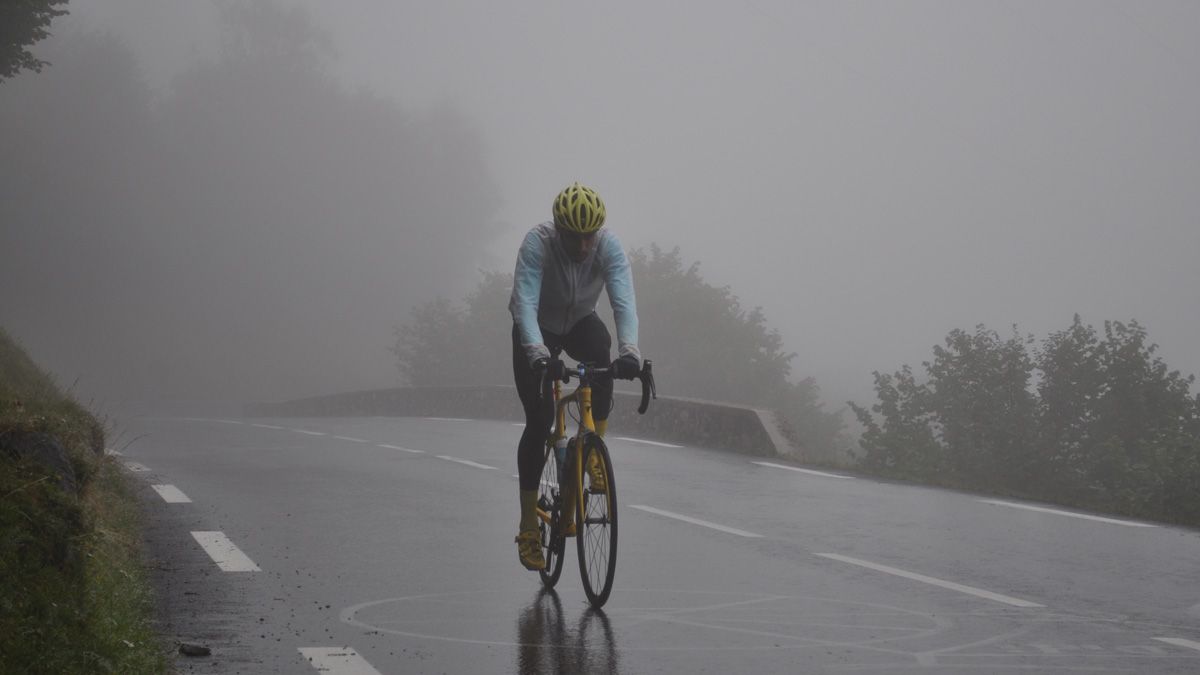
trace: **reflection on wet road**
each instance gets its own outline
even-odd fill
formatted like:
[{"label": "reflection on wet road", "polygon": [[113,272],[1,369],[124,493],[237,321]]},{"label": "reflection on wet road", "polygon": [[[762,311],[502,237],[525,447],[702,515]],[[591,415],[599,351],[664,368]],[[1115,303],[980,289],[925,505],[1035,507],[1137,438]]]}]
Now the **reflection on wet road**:
[{"label": "reflection on wet road", "polygon": [[620,673],[618,654],[610,621],[603,611],[588,607],[578,614],[578,618],[568,625],[564,617],[561,601],[555,592],[543,590],[538,592],[535,601],[521,611],[517,624],[517,655],[516,672],[538,675],[556,673]]}]

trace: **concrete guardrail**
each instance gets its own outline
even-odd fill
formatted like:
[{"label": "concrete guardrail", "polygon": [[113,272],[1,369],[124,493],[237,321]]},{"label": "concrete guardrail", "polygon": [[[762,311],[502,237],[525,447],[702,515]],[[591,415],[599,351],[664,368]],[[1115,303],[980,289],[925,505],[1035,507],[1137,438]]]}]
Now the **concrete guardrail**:
[{"label": "concrete guardrail", "polygon": [[[641,395],[617,391],[613,394],[616,401],[609,423],[613,434],[722,450],[757,456],[800,458],[800,453],[783,435],[773,413],[748,407],[685,398],[661,397],[654,401],[645,415],[636,414]],[[250,416],[277,417],[434,416],[523,421],[524,415],[514,387],[490,385],[462,387],[408,387],[341,393],[273,403],[260,403],[249,406],[247,412]]]}]

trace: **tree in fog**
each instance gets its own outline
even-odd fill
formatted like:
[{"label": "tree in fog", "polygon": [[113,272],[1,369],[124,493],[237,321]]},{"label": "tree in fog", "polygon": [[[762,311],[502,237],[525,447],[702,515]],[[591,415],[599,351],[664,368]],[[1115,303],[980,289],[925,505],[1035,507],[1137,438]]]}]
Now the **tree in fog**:
[{"label": "tree in fog", "polygon": [[1200,497],[1194,489],[1200,476],[1200,398],[1189,394],[1194,377],[1171,371],[1156,353],[1157,345],[1148,343],[1146,329],[1136,322],[1105,321],[1103,338],[1090,326],[1082,327],[1077,316],[1072,328],[1049,339],[1042,358],[1054,375],[1046,380],[1055,385],[1053,398],[1044,401],[1043,434],[1068,438],[1071,460],[1068,486],[1078,487],[1082,475],[1083,498],[1092,503],[1114,500],[1137,512],[1184,511],[1200,517]]},{"label": "tree in fog", "polygon": [[35,57],[27,48],[49,36],[48,28],[55,17],[67,14],[66,10],[54,8],[66,4],[68,0],[10,0],[0,4],[0,81],[14,76],[24,68],[39,73],[47,62]]},{"label": "tree in fog", "polygon": [[1050,333],[1037,350],[1036,360],[1040,375],[1037,387],[1038,399],[1038,444],[1045,454],[1047,475],[1060,493],[1075,499],[1084,499],[1092,471],[1092,437],[1096,430],[1098,403],[1104,392],[1104,370],[1099,360],[1098,339],[1095,329],[1082,323],[1077,313],[1069,328]]},{"label": "tree in fog", "polygon": [[661,391],[683,396],[738,403],[775,411],[786,433],[808,459],[832,461],[838,456],[843,425],[838,414],[824,412],[817,383],[812,377],[791,381],[793,353],[785,351],[779,331],[771,327],[761,307],[745,307],[729,286],[712,286],[702,278],[699,261],[685,266],[678,248],[666,251],[653,244],[647,250],[635,249],[629,254],[636,289],[640,321],[640,346],[644,355],[654,359]]},{"label": "tree in fog", "polygon": [[935,418],[929,403],[930,392],[928,386],[917,381],[910,367],[906,364],[894,374],[874,373],[875,388],[878,400],[869,410],[853,402],[848,403],[864,428],[859,444],[864,453],[860,458],[860,466],[870,471],[903,478],[927,478],[940,472],[945,462],[946,449],[935,433]]},{"label": "tree in fog", "polygon": [[973,334],[956,328],[945,339],[945,346],[934,346],[934,360],[925,364],[929,377],[929,406],[937,412],[940,439],[949,448],[947,468],[963,479],[973,483],[989,482],[1020,487],[1034,475],[1040,459],[1033,439],[1035,399],[1029,390],[1033,366],[1026,347],[1033,340],[1016,335],[1003,339],[994,331],[979,324]]},{"label": "tree in fog", "polygon": [[507,307],[513,283],[511,274],[494,271],[480,273],[483,277],[465,298],[463,307],[456,306],[447,298],[441,296],[412,309],[408,322],[395,328],[395,342],[391,350],[397,356],[397,365],[405,382],[414,386],[501,384],[512,384],[511,335],[512,319]]},{"label": "tree in fog", "polygon": [[0,299],[15,333],[36,346],[71,379],[83,372],[85,383],[112,396],[274,398],[385,384],[393,380],[384,334],[395,311],[439,294],[468,289],[498,196],[478,136],[462,117],[446,106],[417,112],[370,92],[346,90],[327,70],[336,58],[328,38],[299,10],[283,10],[267,2],[225,8],[223,49],[215,60],[195,63],[158,93],[148,90],[129,51],[111,38],[86,34],[53,37],[45,46],[55,67],[36,77],[17,77],[0,88],[0,153],[23,159],[0,166]]}]

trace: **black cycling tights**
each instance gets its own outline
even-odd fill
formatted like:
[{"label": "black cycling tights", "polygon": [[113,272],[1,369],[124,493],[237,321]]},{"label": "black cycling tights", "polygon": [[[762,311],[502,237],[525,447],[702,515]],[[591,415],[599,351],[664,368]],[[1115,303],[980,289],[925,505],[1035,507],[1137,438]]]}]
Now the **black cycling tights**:
[{"label": "black cycling tights", "polygon": [[[539,407],[540,381],[537,373],[529,366],[525,351],[520,342],[519,331],[514,323],[512,335],[514,379],[525,413],[526,425],[518,446],[519,485],[521,490],[537,490],[545,444],[554,420],[553,401],[545,400]],[[611,335],[596,313],[592,313],[578,322],[564,337],[543,331],[543,338],[547,347],[556,355],[563,351],[577,361],[606,366],[610,363]],[[610,378],[600,378],[592,387],[593,416],[596,421],[607,420],[611,407],[613,384]]]}]

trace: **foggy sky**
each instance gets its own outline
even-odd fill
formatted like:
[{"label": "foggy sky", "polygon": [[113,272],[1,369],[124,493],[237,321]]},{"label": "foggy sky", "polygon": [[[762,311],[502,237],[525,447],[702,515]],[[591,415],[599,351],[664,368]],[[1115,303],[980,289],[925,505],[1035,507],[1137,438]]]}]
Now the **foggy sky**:
[{"label": "foggy sky", "polygon": [[[412,116],[453,110],[480,140],[480,172],[496,182],[478,192],[493,201],[472,210],[480,220],[465,247],[441,252],[442,280],[416,289],[388,270],[381,231],[344,246],[336,262],[359,280],[316,298],[307,319],[288,319],[295,361],[313,369],[311,378],[283,379],[286,366],[241,375],[260,379],[246,394],[273,396],[386,384],[394,379],[389,326],[404,321],[408,306],[438,292],[456,298],[475,281],[477,267],[508,269],[523,231],[548,217],[550,199],[562,185],[578,179],[597,187],[608,204],[610,225],[628,246],[679,246],[713,284],[729,284],[746,306],[761,305],[796,357],[794,373],[815,376],[834,410],[847,397],[870,400],[870,372],[921,362],[950,329],[985,324],[1005,334],[1012,323],[1039,336],[1066,327],[1077,311],[1087,323],[1138,318],[1171,368],[1200,374],[1200,140],[1195,121],[1200,118],[1200,6],[1187,2],[622,3],[324,3],[280,2],[303,9],[329,37],[328,68],[344,87],[369,91]],[[111,31],[134,53],[153,97],[170,90],[174,78],[221,53],[217,3],[78,0],[70,5],[72,25]],[[82,337],[60,335],[53,350],[42,342],[64,321],[28,311],[4,323],[70,381],[85,359],[65,357]],[[396,286],[393,307],[376,295],[348,311],[346,297]],[[0,289],[0,317],[6,314],[13,288]],[[239,313],[270,303],[267,290]],[[343,201],[345,223],[357,220],[351,201]],[[340,353],[323,367],[315,355]]]}]

